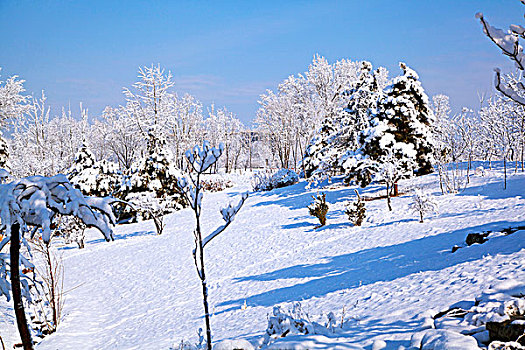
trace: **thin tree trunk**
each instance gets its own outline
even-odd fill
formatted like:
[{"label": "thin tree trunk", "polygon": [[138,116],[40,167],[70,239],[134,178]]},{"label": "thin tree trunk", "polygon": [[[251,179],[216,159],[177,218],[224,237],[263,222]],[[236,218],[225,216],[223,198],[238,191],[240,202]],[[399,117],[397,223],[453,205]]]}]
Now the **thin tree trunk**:
[{"label": "thin tree trunk", "polygon": [[16,223],[11,226],[11,238],[10,257],[11,279],[11,286],[16,319],[19,332],[22,342],[24,350],[33,350],[33,344],[26,317],[23,304],[21,291],[19,262],[20,248],[20,225]]},{"label": "thin tree trunk", "polygon": [[386,184],[386,189],[387,203],[389,211],[392,211],[391,203],[390,192],[390,188],[388,182]]},{"label": "thin tree trunk", "polygon": [[[200,190],[198,186],[196,186],[195,200],[194,207],[195,205],[196,228],[197,239],[198,249],[200,257],[200,266],[196,266],[199,273],[199,278],[201,279],[203,298],[203,302],[205,314],[206,335],[207,343],[207,349],[212,350],[212,341],[210,320],[208,300],[208,292],[204,264],[204,249],[202,241],[202,237],[200,223],[200,209],[197,204]],[[196,183],[199,184],[200,182],[200,176],[201,175],[197,174],[197,179]],[[197,261],[194,262],[197,264]]]},{"label": "thin tree trunk", "polygon": [[423,220],[423,214],[420,210],[420,223],[421,223],[425,222]]},{"label": "thin tree trunk", "polygon": [[396,181],[393,185],[393,189],[394,191],[393,196],[396,197],[399,195],[398,188],[398,184]]},{"label": "thin tree trunk", "polygon": [[504,189],[506,189],[507,185],[507,174],[506,161],[506,157],[504,157]]}]

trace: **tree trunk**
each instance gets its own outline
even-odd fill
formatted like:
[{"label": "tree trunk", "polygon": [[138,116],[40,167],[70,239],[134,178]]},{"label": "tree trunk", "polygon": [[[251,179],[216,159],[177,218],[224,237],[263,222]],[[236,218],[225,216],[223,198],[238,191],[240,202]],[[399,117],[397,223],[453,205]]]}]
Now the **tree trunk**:
[{"label": "tree trunk", "polygon": [[10,257],[11,279],[11,286],[16,319],[19,332],[22,342],[24,350],[33,350],[33,344],[26,317],[23,304],[21,291],[19,262],[20,248],[20,225],[16,223],[11,226],[11,238]]},{"label": "tree trunk", "polygon": [[425,222],[423,220],[423,213],[424,212],[420,211],[420,223],[421,223]]},{"label": "tree trunk", "polygon": [[506,157],[504,157],[504,189],[506,189],[507,185],[507,174],[506,161]]},{"label": "tree trunk", "polygon": [[443,181],[443,177],[441,165],[442,164],[438,165],[439,181],[440,187],[442,194],[444,194]]},{"label": "tree trunk", "polygon": [[[197,238],[196,245],[196,251],[198,250],[200,261],[199,260],[200,266],[198,264],[197,259],[195,259],[196,268],[199,273],[199,278],[201,279],[203,298],[203,302],[205,314],[206,335],[207,343],[207,349],[212,350],[212,341],[210,319],[209,313],[208,296],[208,291],[206,282],[206,278],[204,264],[204,249],[202,239],[201,229],[200,224],[200,208],[198,205],[198,201],[200,189],[196,186],[195,200],[194,205],[195,209],[194,209],[196,221],[196,234]],[[200,175],[198,172],[197,177],[196,184],[200,184]]]},{"label": "tree trunk", "polygon": [[387,203],[389,211],[392,211],[391,201],[390,194],[390,187],[388,183],[386,185],[386,189]]},{"label": "tree trunk", "polygon": [[396,197],[399,195],[398,188],[398,184],[396,181],[393,186],[393,190],[394,190],[393,196]]}]

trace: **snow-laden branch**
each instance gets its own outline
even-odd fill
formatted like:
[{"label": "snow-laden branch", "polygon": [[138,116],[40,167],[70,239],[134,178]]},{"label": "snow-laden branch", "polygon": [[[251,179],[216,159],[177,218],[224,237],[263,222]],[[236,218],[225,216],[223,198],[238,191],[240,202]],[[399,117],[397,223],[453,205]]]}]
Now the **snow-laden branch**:
[{"label": "snow-laden branch", "polygon": [[[495,88],[505,96],[510,99],[520,104],[525,106],[525,99],[515,90],[508,86],[503,85],[501,79],[501,74],[500,69],[496,68],[495,71]],[[525,88],[521,82],[517,84],[518,89],[525,93]]]},{"label": "snow-laden branch", "polygon": [[[482,13],[477,13],[476,16],[481,22],[485,34],[502,52],[502,53],[510,58],[521,72],[525,72],[525,55],[523,52],[523,48],[519,42],[519,38],[525,38],[525,28],[519,25],[511,25],[509,30],[506,32],[498,28],[493,27],[487,22]],[[523,84],[518,84],[515,89],[507,85],[502,84],[500,69],[495,69],[495,88],[505,96],[522,105],[525,105],[525,98],[521,96],[525,95],[525,89]],[[523,0],[522,3],[525,4]]]},{"label": "snow-laden branch", "polygon": [[214,147],[211,147],[209,141],[204,141],[202,148],[197,145],[191,150],[186,151],[186,157],[192,166],[193,169],[199,174],[203,173],[211,166],[217,162],[222,153],[224,149],[224,144],[220,143],[218,148]]},{"label": "snow-laden branch", "polygon": [[[9,227],[17,222],[23,227],[30,225],[42,228],[42,238],[47,244],[51,236],[51,223],[56,214],[77,216],[87,227],[94,227],[101,231],[107,241],[113,240],[113,234],[110,224],[114,224],[116,220],[112,212],[110,205],[118,200],[110,197],[101,198],[93,197],[84,197],[79,190],[75,190],[64,174],[51,177],[35,176],[25,178],[6,184],[0,185],[0,218],[4,229],[9,233]],[[5,239],[0,244],[1,248],[6,244]]]},{"label": "snow-laden branch", "polygon": [[220,226],[210,234],[204,238],[202,244],[203,248],[213,239],[225,230],[233,221],[236,215],[248,197],[248,192],[245,192],[242,196],[238,204],[234,206],[230,203],[227,207],[221,209],[220,211],[226,224]]}]

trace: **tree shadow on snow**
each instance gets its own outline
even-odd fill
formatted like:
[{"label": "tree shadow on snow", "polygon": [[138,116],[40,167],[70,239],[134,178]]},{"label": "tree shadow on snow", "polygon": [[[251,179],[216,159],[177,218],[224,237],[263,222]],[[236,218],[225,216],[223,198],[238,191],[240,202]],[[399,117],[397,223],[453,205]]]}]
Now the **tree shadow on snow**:
[{"label": "tree shadow on snow", "polygon": [[496,237],[481,245],[474,245],[451,254],[451,248],[456,244],[463,243],[467,233],[499,230],[511,226],[524,225],[525,222],[500,221],[487,224],[475,226],[427,237],[390,246],[373,248],[329,258],[327,262],[315,264],[303,264],[285,268],[266,273],[238,278],[236,282],[272,281],[281,279],[306,278],[313,280],[287,287],[279,288],[245,298],[226,301],[219,305],[224,306],[241,305],[245,299],[247,304],[253,306],[270,306],[281,303],[322,296],[343,289],[353,288],[382,281],[390,281],[423,271],[436,271],[459,264],[480,259],[487,254],[510,254],[520,251],[525,245],[525,231],[520,231],[508,236]]},{"label": "tree shadow on snow", "polygon": [[461,196],[476,196],[480,195],[489,199],[509,199],[517,196],[523,198],[525,195],[525,177],[521,176],[513,179],[513,175],[509,175],[507,181],[507,189],[504,189],[504,181],[501,177],[501,181],[497,181],[475,186],[468,187],[463,191],[457,194]]},{"label": "tree shadow on snow", "polygon": [[[137,237],[157,235],[155,232],[150,230],[151,231],[135,231],[127,233],[122,234],[114,235],[114,239],[115,241],[124,240]],[[105,243],[106,242],[104,238],[101,238],[97,239],[89,240],[85,241],[86,245],[91,244]]]}]

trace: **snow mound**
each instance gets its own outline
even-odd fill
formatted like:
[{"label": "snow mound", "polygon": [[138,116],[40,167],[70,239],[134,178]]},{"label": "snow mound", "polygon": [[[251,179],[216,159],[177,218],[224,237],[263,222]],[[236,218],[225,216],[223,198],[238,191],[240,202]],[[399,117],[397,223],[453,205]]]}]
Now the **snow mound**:
[{"label": "snow mound", "polygon": [[470,336],[463,335],[452,331],[431,329],[420,333],[416,333],[412,338],[411,347],[423,350],[479,350],[479,348],[476,339]]}]

